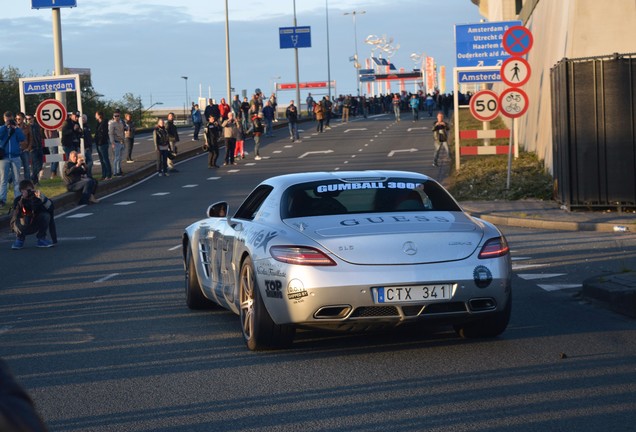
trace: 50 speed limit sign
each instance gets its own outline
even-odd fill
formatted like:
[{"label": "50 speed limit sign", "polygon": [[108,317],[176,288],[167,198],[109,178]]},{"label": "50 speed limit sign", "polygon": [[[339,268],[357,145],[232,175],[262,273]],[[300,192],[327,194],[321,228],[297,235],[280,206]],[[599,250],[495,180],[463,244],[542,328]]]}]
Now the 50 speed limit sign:
[{"label": "50 speed limit sign", "polygon": [[495,92],[488,90],[482,90],[473,95],[470,100],[470,110],[473,116],[478,120],[486,122],[495,119],[499,114],[499,97]]},{"label": "50 speed limit sign", "polygon": [[55,99],[47,99],[40,103],[37,108],[35,114],[39,124],[45,129],[51,131],[59,129],[65,121],[67,116],[67,110],[63,104]]}]

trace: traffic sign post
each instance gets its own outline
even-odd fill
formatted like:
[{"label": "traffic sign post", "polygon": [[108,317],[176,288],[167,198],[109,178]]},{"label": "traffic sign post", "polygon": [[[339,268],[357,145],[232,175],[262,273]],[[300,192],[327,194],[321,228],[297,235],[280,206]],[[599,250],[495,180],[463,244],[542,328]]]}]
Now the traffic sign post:
[{"label": "traffic sign post", "polygon": [[295,27],[279,27],[279,40],[281,49],[296,48],[306,48],[311,47],[311,26],[299,26]]},{"label": "traffic sign post", "polygon": [[533,34],[525,27],[520,25],[509,28],[503,35],[503,47],[508,54],[515,56],[523,56],[529,52],[533,45]]},{"label": "traffic sign post", "polygon": [[495,92],[488,90],[482,90],[473,95],[470,100],[470,110],[472,115],[478,120],[485,122],[491,121],[499,115],[499,97]]},{"label": "traffic sign post", "polygon": [[507,59],[503,64],[501,68],[500,75],[503,82],[512,87],[519,87],[524,85],[529,79],[531,75],[531,68],[529,62],[523,58],[514,56]]},{"label": "traffic sign post", "polygon": [[502,22],[492,22],[461,25],[455,25],[456,55],[456,67],[471,67],[500,66],[509,55],[502,49],[502,40],[506,32],[511,28],[520,26],[521,21],[506,21]]},{"label": "traffic sign post", "polygon": [[503,38],[503,48],[513,57],[502,65],[501,74],[504,81],[512,87],[504,90],[500,96],[500,109],[503,115],[511,118],[511,127],[512,135],[510,139],[508,162],[508,168],[506,188],[508,191],[510,187],[512,165],[513,142],[515,150],[515,157],[518,157],[518,139],[515,133],[515,118],[519,117],[527,111],[529,106],[529,102],[527,94],[519,88],[529,80],[531,73],[531,69],[529,63],[521,57],[529,52],[533,45],[534,40],[531,31],[520,25],[512,27],[505,32]]},{"label": "traffic sign post", "polygon": [[77,0],[32,0],[32,9],[49,8],[72,7],[77,7]]},{"label": "traffic sign post", "polygon": [[54,99],[47,99],[39,104],[36,110],[35,117],[42,128],[46,130],[53,131],[61,128],[67,117],[67,111],[65,106],[61,102]]},{"label": "traffic sign post", "polygon": [[519,88],[508,88],[503,91],[499,97],[499,103],[501,114],[510,118],[517,118],[525,114],[529,107],[528,97],[525,91]]}]

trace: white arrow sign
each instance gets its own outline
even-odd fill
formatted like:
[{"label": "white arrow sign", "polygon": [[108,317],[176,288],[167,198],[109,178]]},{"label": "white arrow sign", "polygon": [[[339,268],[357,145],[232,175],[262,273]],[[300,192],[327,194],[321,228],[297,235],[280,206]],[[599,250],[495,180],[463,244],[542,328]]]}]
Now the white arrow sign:
[{"label": "white arrow sign", "polygon": [[331,153],[334,151],[332,150],[325,150],[323,151],[315,151],[307,152],[300,156],[299,157],[299,158],[303,158],[309,155],[314,154],[326,154]]},{"label": "white arrow sign", "polygon": [[408,152],[410,153],[418,151],[417,149],[413,148],[409,149],[399,150],[394,150],[389,153],[388,156],[389,157],[393,157],[394,154],[402,152]]}]

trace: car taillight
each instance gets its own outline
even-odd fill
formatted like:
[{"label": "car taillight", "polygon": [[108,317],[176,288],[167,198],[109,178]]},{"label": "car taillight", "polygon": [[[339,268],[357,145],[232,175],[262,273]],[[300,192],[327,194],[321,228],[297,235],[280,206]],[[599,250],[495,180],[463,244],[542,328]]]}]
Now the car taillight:
[{"label": "car taillight", "polygon": [[502,236],[497,238],[493,238],[487,241],[482,248],[479,254],[478,259],[485,259],[499,257],[503,256],[509,253],[509,247],[505,238]]},{"label": "car taillight", "polygon": [[273,258],[284,263],[300,265],[321,266],[336,266],[335,262],[325,254],[317,249],[311,247],[301,246],[274,246],[270,248],[270,252]]}]

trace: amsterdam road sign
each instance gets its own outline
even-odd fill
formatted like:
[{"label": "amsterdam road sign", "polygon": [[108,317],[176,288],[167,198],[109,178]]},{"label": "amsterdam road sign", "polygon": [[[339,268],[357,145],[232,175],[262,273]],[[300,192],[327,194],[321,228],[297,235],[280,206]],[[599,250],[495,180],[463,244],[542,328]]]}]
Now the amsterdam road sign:
[{"label": "amsterdam road sign", "polygon": [[32,9],[49,8],[72,7],[77,7],[77,0],[32,0]]},{"label": "amsterdam road sign", "polygon": [[506,21],[502,22],[494,22],[460,25],[455,25],[456,55],[456,67],[465,67],[501,66],[502,63],[509,55],[502,46],[502,40],[505,33],[510,27],[520,26],[521,21]]}]

